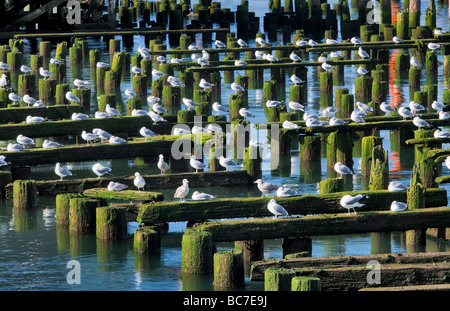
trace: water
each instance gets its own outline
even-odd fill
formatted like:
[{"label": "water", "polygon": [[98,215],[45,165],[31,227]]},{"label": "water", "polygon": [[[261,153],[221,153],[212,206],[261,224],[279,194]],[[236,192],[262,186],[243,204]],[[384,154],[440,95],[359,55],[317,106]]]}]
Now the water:
[{"label": "water", "polygon": [[[162,234],[161,249],[158,255],[144,256],[133,252],[132,248],[135,223],[129,223],[129,237],[124,241],[111,244],[104,244],[96,240],[95,235],[82,235],[74,234],[55,224],[55,198],[40,198],[37,210],[17,214],[12,208],[11,201],[0,200],[0,290],[84,290],[146,290],[151,291],[214,290],[211,276],[201,277],[186,277],[181,274],[181,238],[187,223],[170,223],[168,232]],[[388,241],[377,247],[369,234],[338,236],[312,236],[313,256],[361,255],[387,252],[400,253],[406,252],[404,232],[392,232]],[[271,170],[269,153],[265,154],[263,160],[263,179],[288,186],[304,194],[317,192],[317,182],[326,177],[326,159],[322,158],[322,169],[319,176],[301,175],[298,151],[292,150],[290,155],[281,159],[279,169]],[[389,152],[390,178],[408,183],[413,165],[412,150],[407,148],[391,148],[389,131],[380,131],[383,138],[383,148]],[[140,159],[106,160],[101,163],[112,167],[115,176],[132,175],[136,170],[143,174],[157,174],[156,159]],[[260,196],[259,191],[253,187],[232,187],[228,188],[195,188],[197,190],[216,194],[220,197],[241,197]],[[319,108],[319,82],[316,67],[308,69],[308,99],[307,112],[317,112]],[[409,102],[408,80],[394,76],[389,79],[390,91],[388,101]],[[257,116],[252,122],[264,122],[268,119],[264,112],[262,100],[262,89],[249,90],[249,109]],[[90,169],[94,162],[66,163],[75,174],[76,178],[94,177]],[[282,258],[281,240],[265,240],[265,258]],[[32,168],[32,179],[55,179],[52,165],[43,165]],[[81,284],[68,284],[67,275],[73,267],[66,264],[71,260],[78,260],[81,270]],[[428,237],[424,251],[448,251],[448,242]],[[437,4],[437,26],[448,30],[447,5]],[[255,12],[261,19],[268,10],[268,1],[259,0],[249,2],[250,10]],[[346,67],[344,86],[354,95],[354,80],[357,75],[355,67]],[[89,66],[85,66],[79,71],[68,70],[68,84],[77,78],[90,80]],[[360,158],[356,155],[354,159],[355,174],[351,181],[354,190],[362,189],[360,170]],[[89,38],[89,47],[101,49],[101,61],[109,62],[106,44]],[[126,75],[122,82],[121,95],[118,99],[118,107],[124,109],[125,89],[131,88],[130,76]],[[133,47],[121,47],[134,56],[139,46],[145,45],[143,38],[135,37]],[[229,96],[232,92],[229,84],[222,84],[222,104],[227,105]],[[247,279],[245,290],[262,290],[264,285],[260,282],[251,282]],[[438,74],[438,101],[442,99],[443,81],[441,65]],[[235,10],[238,3],[234,1],[221,1],[222,7]],[[179,185],[174,185],[173,189],[161,189],[168,201],[173,195],[173,191]],[[222,243],[218,245],[218,250],[234,248],[232,243]],[[26,41],[25,54],[33,52],[30,44]],[[265,133],[259,133],[255,131],[252,138],[264,137]],[[449,173],[447,167],[442,167],[441,176]],[[426,6],[422,5],[422,25],[424,20]],[[318,55],[311,52],[310,60],[316,60]],[[95,90],[92,94],[91,102],[96,103]],[[265,71],[265,81],[270,79],[269,72]],[[403,6],[398,2],[393,2],[393,10],[398,5]],[[197,44],[201,44],[201,37],[197,36]],[[254,45],[254,40],[247,40],[250,45]],[[443,61],[443,56],[439,55],[439,61]],[[423,74],[423,85],[427,77]],[[352,10],[353,17],[358,13]],[[73,137],[66,140],[72,143]],[[338,1],[330,1],[331,5]],[[205,43],[203,47],[211,47]],[[442,185],[448,190],[448,185]],[[94,104],[91,112],[95,111]]]}]

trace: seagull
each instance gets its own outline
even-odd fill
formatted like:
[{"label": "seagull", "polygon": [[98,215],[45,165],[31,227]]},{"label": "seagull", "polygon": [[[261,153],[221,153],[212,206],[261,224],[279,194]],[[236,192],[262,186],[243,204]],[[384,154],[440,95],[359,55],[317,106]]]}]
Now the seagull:
[{"label": "seagull", "polygon": [[390,210],[394,212],[398,212],[405,211],[407,209],[408,205],[409,204],[402,202],[394,201],[391,203]]},{"label": "seagull", "polygon": [[357,73],[360,75],[366,75],[368,73],[368,69],[367,71],[364,67],[360,67],[357,69]]},{"label": "seagull", "polygon": [[218,48],[226,48],[226,44],[219,40],[216,40],[214,43],[214,45]]},{"label": "seagull", "polygon": [[334,39],[326,39],[326,42],[325,43],[330,45],[335,44],[339,44],[340,42]]},{"label": "seagull", "polygon": [[237,44],[241,47],[246,47],[249,45],[242,39],[238,39],[237,42]]},{"label": "seagull", "polygon": [[38,123],[42,122],[47,120],[48,119],[43,117],[37,116],[27,116],[26,118],[26,122],[27,124]]},{"label": "seagull", "polygon": [[194,168],[195,168],[197,174],[199,169],[206,169],[208,167],[207,164],[204,163],[196,159],[195,155],[192,155],[190,161],[190,165]]},{"label": "seagull", "polygon": [[26,148],[23,145],[14,143],[9,143],[7,146],[7,151],[9,152],[13,152],[20,151]]},{"label": "seagull", "polygon": [[54,75],[53,73],[47,70],[46,70],[42,67],[40,67],[39,71],[40,75],[44,77],[44,79],[48,79],[47,78]]},{"label": "seagull", "polygon": [[291,51],[290,58],[293,62],[301,62],[302,60],[302,58],[296,54],[292,52]]},{"label": "seagull", "polygon": [[141,116],[148,116],[147,112],[145,110],[141,109],[133,109],[131,113],[131,115],[136,117]]},{"label": "seagull", "polygon": [[146,127],[142,127],[139,132],[141,136],[145,137],[148,141],[148,138],[157,136],[157,134],[156,134],[151,130]]},{"label": "seagull", "polygon": [[245,92],[245,89],[240,85],[234,82],[231,84],[231,88],[235,93],[236,95],[239,92]]},{"label": "seagull", "polygon": [[138,53],[141,55],[144,60],[149,59],[151,59],[151,56],[149,52],[150,52],[148,48],[142,47],[140,46],[138,49]]},{"label": "seagull", "polygon": [[125,91],[125,95],[129,98],[128,99],[135,97],[137,94],[131,90],[130,89],[126,89]]},{"label": "seagull", "polygon": [[198,46],[194,44],[190,44],[188,47],[188,50],[197,50],[201,48],[199,47]]},{"label": "seagull", "polygon": [[450,118],[450,113],[442,111],[439,111],[439,119],[443,120],[448,119]]},{"label": "seagull", "polygon": [[264,182],[260,179],[258,179],[253,183],[256,183],[258,188],[262,193],[266,193],[267,194],[275,192],[280,187],[275,184],[268,182]]},{"label": "seagull", "polygon": [[297,129],[300,127],[296,124],[294,124],[294,123],[287,120],[285,120],[282,125],[283,128],[286,129]]},{"label": "seagull", "polygon": [[344,177],[342,176],[347,174],[352,175],[354,174],[352,170],[347,166],[341,163],[342,162],[338,162],[334,164],[334,169],[339,175],[340,173],[340,178]]},{"label": "seagull", "polygon": [[8,85],[7,76],[4,74],[3,73],[0,79],[0,87],[3,87]]},{"label": "seagull", "polygon": [[323,63],[322,63],[321,67],[328,72],[329,72],[329,71],[334,69],[334,67],[326,62],[325,62]]},{"label": "seagull", "polygon": [[365,104],[361,102],[356,102],[356,105],[358,108],[359,109],[365,112],[365,113],[370,112],[374,112],[374,109],[366,104]]},{"label": "seagull", "polygon": [[159,159],[157,165],[158,169],[160,169],[161,173],[161,175],[164,175],[167,170],[169,169],[169,164],[164,161],[164,157],[161,153],[159,156]]},{"label": "seagull", "polygon": [[329,124],[333,126],[344,125],[348,123],[348,122],[338,118],[332,117],[331,119],[330,117]]},{"label": "seagull", "polygon": [[88,143],[92,142],[96,139],[99,138],[98,135],[97,135],[93,133],[87,133],[86,131],[82,131],[82,132],[81,136],[83,140],[84,140]]},{"label": "seagull", "polygon": [[166,57],[165,57],[161,55],[157,57],[156,60],[160,63],[165,63],[167,61]]},{"label": "seagull", "polygon": [[441,130],[439,129],[437,129],[433,134],[434,138],[450,138],[450,132]]},{"label": "seagull", "polygon": [[197,62],[198,64],[198,60],[201,58],[200,54],[193,53],[191,56],[191,58],[193,62]]},{"label": "seagull", "polygon": [[56,148],[61,146],[61,144],[60,143],[48,140],[44,140],[42,147],[46,149]]},{"label": "seagull", "polygon": [[297,85],[297,84],[301,84],[305,82],[300,78],[298,77],[294,74],[293,74],[290,78],[293,83]]},{"label": "seagull", "polygon": [[255,117],[255,115],[253,115],[250,111],[245,108],[241,108],[239,111],[239,115],[243,117],[245,121],[248,117]]},{"label": "seagull", "polygon": [[236,66],[243,66],[247,65],[247,62],[242,60],[236,60],[234,64]]},{"label": "seagull", "polygon": [[154,76],[158,79],[159,79],[164,76],[166,75],[166,74],[158,70],[154,69],[152,71],[152,76]]},{"label": "seagull", "polygon": [[269,108],[276,107],[280,105],[281,103],[281,101],[273,100],[269,100],[266,102],[266,106]]},{"label": "seagull", "polygon": [[329,118],[333,116],[335,114],[340,111],[340,109],[335,107],[328,107],[320,111],[323,117]]},{"label": "seagull", "polygon": [[128,141],[124,139],[117,136],[111,136],[109,140],[109,143],[112,144],[120,144],[125,143]]},{"label": "seagull", "polygon": [[192,195],[192,199],[195,200],[207,200],[216,198],[217,196],[205,193],[199,192],[200,191],[195,191]]},{"label": "seagull", "polygon": [[108,113],[104,112],[96,111],[94,115],[94,117],[97,119],[101,119],[108,118],[111,116]]},{"label": "seagull", "polygon": [[138,171],[137,173],[136,171],[134,180],[133,183],[137,188],[139,192],[142,188],[144,191],[144,188],[146,184],[145,180]]},{"label": "seagull", "polygon": [[111,66],[107,63],[105,62],[97,62],[96,65],[97,68],[106,68]]},{"label": "seagull", "polygon": [[10,70],[11,68],[11,66],[6,63],[2,62],[0,62],[0,70],[6,71],[4,70]]},{"label": "seagull", "polygon": [[299,193],[290,188],[284,187],[280,187],[277,189],[276,196],[279,197],[286,197],[297,196],[298,194]]},{"label": "seagull", "polygon": [[411,56],[410,63],[411,66],[416,67],[422,67],[422,66],[414,56]]},{"label": "seagull", "polygon": [[332,51],[329,56],[330,56],[330,59],[338,57],[342,57],[342,54],[341,54],[337,52]]},{"label": "seagull", "polygon": [[206,133],[209,131],[207,130],[203,127],[194,125],[192,128],[192,134],[205,133]]},{"label": "seagull", "polygon": [[309,40],[308,41],[308,45],[312,47],[316,46],[317,45],[319,44],[315,41],[311,39]]},{"label": "seagull", "polygon": [[363,111],[364,115],[359,111],[356,111],[356,110],[351,113],[351,117],[350,117],[353,122],[358,123],[364,123],[365,121],[363,117],[363,116],[367,114],[364,112]]},{"label": "seagull", "polygon": [[147,99],[148,103],[152,104],[157,102],[160,103],[161,101],[162,100],[158,97],[150,95]]},{"label": "seagull", "polygon": [[120,116],[121,114],[118,110],[113,107],[110,106],[110,104],[107,104],[105,107],[105,111],[108,115],[113,116]]},{"label": "seagull", "polygon": [[232,167],[238,165],[235,161],[230,158],[225,157],[220,155],[219,160],[220,165],[226,168]]},{"label": "seagull", "polygon": [[388,190],[391,191],[406,191],[408,188],[408,186],[398,181],[391,181],[388,186]]},{"label": "seagull", "polygon": [[151,118],[154,123],[163,122],[167,122],[167,120],[160,116],[156,113],[153,111],[149,111],[148,114]]},{"label": "seagull", "polygon": [[68,168],[60,165],[60,163],[56,163],[55,170],[56,175],[60,176],[60,181],[62,181],[64,177],[71,176],[73,175],[69,170]]},{"label": "seagull", "polygon": [[312,127],[321,126],[322,124],[323,123],[319,120],[314,118],[307,118],[305,124],[306,127]]},{"label": "seagull", "polygon": [[33,105],[33,107],[45,107],[45,105],[41,100],[37,100]]},{"label": "seagull", "polygon": [[291,110],[298,111],[304,111],[304,106],[297,102],[291,101],[289,101],[288,105]]},{"label": "seagull", "polygon": [[92,133],[98,136],[99,139],[100,137],[101,142],[102,142],[111,138],[112,136],[111,134],[107,132],[102,129],[98,128],[94,128],[92,131]]},{"label": "seagull", "polygon": [[0,166],[5,166],[10,164],[8,161],[7,163],[5,159],[7,158],[3,155],[0,155]]},{"label": "seagull", "polygon": [[133,66],[131,70],[133,74],[137,76],[142,74],[143,72],[144,74],[144,70],[143,70],[137,66]]},{"label": "seagull", "polygon": [[360,203],[360,200],[364,198],[368,199],[369,197],[370,196],[366,195],[359,194],[354,196],[349,195],[345,195],[341,198],[340,203],[341,206],[348,209],[348,215],[350,215],[350,208],[351,210],[352,208],[356,215],[357,213],[354,207],[361,207],[365,205],[365,204]]},{"label": "seagull", "polygon": [[192,108],[199,106],[198,104],[191,99],[185,98],[182,99],[183,104],[187,106],[189,111]]},{"label": "seagull", "polygon": [[364,58],[369,58],[370,60],[370,57],[368,53],[361,48],[363,47],[359,47],[358,52],[358,54],[361,58],[366,59]]},{"label": "seagull", "polygon": [[214,87],[214,85],[208,82],[203,78],[202,78],[199,83],[199,86],[203,89],[208,89],[212,87],[213,85]]},{"label": "seagull", "polygon": [[179,58],[171,58],[170,61],[171,64],[179,64],[184,62],[184,60]]},{"label": "seagull", "polygon": [[74,83],[75,87],[76,85],[78,89],[83,88],[89,85],[89,81],[82,80],[78,79],[75,79],[73,83]]},{"label": "seagull", "polygon": [[74,121],[78,121],[83,120],[89,118],[89,116],[88,115],[81,112],[76,112],[72,113],[71,119]]},{"label": "seagull", "polygon": [[271,199],[269,202],[267,207],[270,212],[276,217],[274,218],[278,218],[278,216],[288,216],[288,212],[280,205],[274,200],[276,199]]},{"label": "seagull", "polygon": [[108,191],[120,191],[124,190],[128,188],[128,186],[121,183],[111,181],[108,185],[107,188]]},{"label": "seagull", "polygon": [[308,45],[308,42],[304,40],[299,39],[299,40],[296,41],[296,46],[304,46]]},{"label": "seagull", "polygon": [[81,100],[75,95],[70,91],[68,92],[67,92],[65,96],[67,100],[71,102],[71,105],[74,101],[75,102],[81,103]]},{"label": "seagull", "polygon": [[209,58],[209,54],[206,50],[202,50],[202,58],[207,59],[205,60],[209,60],[210,56]]},{"label": "seagull", "polygon": [[432,43],[432,42],[428,44],[428,49],[435,51],[435,50],[440,48],[441,46],[440,44]]},{"label": "seagull", "polygon": [[258,59],[264,59],[264,57],[265,53],[257,50],[256,52],[255,50],[255,57]]},{"label": "seagull", "polygon": [[213,110],[217,112],[219,114],[221,112],[228,112],[228,109],[227,109],[222,105],[218,102],[214,102],[212,106]]},{"label": "seagull", "polygon": [[27,94],[25,94],[22,99],[23,99],[24,102],[28,104],[29,107],[31,105],[29,104],[33,105],[35,104],[37,100]]},{"label": "seagull", "polygon": [[26,74],[30,73],[32,70],[31,68],[25,65],[23,65],[20,67],[20,71]]},{"label": "seagull", "polygon": [[189,188],[188,183],[190,182],[186,179],[183,179],[182,184],[183,182],[182,186],[178,187],[175,192],[174,197],[175,198],[179,198],[181,202],[185,201],[185,197],[187,196],[189,192]]},{"label": "seagull", "polygon": [[432,105],[431,106],[434,110],[439,111],[440,111],[444,108],[446,107],[444,106],[447,106],[442,103],[436,102],[438,101],[433,101]]},{"label": "seagull", "polygon": [[319,56],[318,61],[319,62],[323,63],[328,61],[330,60],[329,55],[324,56],[320,55],[322,56]]},{"label": "seagull", "polygon": [[352,37],[351,40],[350,40],[353,45],[354,43],[354,46],[362,44],[361,43],[361,41],[356,37]]},{"label": "seagull", "polygon": [[437,35],[441,35],[446,33],[444,30],[440,29],[434,29],[434,34]]},{"label": "seagull", "polygon": [[414,117],[416,115],[407,108],[402,106],[398,110],[399,115],[402,116],[402,117],[405,122],[406,118],[410,117]]},{"label": "seagull", "polygon": [[21,134],[19,134],[16,139],[16,142],[22,145],[26,145],[24,146],[31,145],[35,146],[35,141],[32,139],[28,137]]},{"label": "seagull", "polygon": [[167,80],[171,85],[173,87],[186,87],[186,85],[177,78],[172,76],[169,76],[167,79]]},{"label": "seagull", "polygon": [[172,131],[172,135],[180,135],[191,134],[191,131],[190,130],[179,127],[174,127]]},{"label": "seagull", "polygon": [[273,62],[277,62],[280,60],[275,56],[274,56],[271,54],[266,54],[262,57],[267,60],[271,63]]},{"label": "seagull", "polygon": [[423,106],[414,102],[415,101],[411,101],[409,104],[409,109],[410,107],[411,112],[415,113],[420,112],[426,112],[426,108]]},{"label": "seagull", "polygon": [[201,67],[202,69],[205,66],[209,66],[210,64],[208,60],[202,57],[203,58],[199,58],[197,61],[197,62]]},{"label": "seagull", "polygon": [[401,39],[396,36],[394,36],[393,39],[392,39],[395,44],[398,44],[403,42],[405,41]]},{"label": "seagull", "polygon": [[414,117],[413,120],[413,124],[419,128],[419,129],[423,128],[427,128],[432,126],[427,122],[419,117]]},{"label": "seagull", "polygon": [[397,110],[389,104],[385,103],[387,102],[383,102],[380,104],[380,108],[384,113],[385,111],[385,115],[389,115],[390,112],[393,112]]},{"label": "seagull", "polygon": [[92,170],[97,176],[99,178],[106,174],[111,175],[110,172],[111,172],[111,168],[105,166],[100,163],[97,163],[92,166]]},{"label": "seagull", "polygon": [[259,37],[255,39],[255,42],[259,44],[261,46],[265,46],[269,44],[263,39],[264,38]]},{"label": "seagull", "polygon": [[9,93],[8,98],[13,102],[13,106],[14,105],[17,103],[15,102],[22,101],[22,98],[14,93]]}]

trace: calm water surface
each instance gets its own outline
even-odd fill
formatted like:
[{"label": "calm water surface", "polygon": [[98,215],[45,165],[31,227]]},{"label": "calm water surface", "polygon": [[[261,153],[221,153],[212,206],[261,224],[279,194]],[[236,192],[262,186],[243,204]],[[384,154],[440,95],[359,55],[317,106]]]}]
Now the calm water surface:
[{"label": "calm water surface", "polygon": [[[55,198],[40,198],[38,208],[33,211],[18,213],[12,210],[12,202],[0,200],[0,290],[157,290],[170,291],[193,290],[214,290],[211,277],[189,277],[181,275],[181,237],[187,223],[170,223],[168,232],[162,235],[161,251],[158,255],[144,256],[133,252],[133,233],[137,223],[129,223],[129,237],[126,241],[110,244],[97,241],[94,235],[82,235],[74,234],[55,224]],[[371,234],[340,236],[325,236],[313,237],[313,256],[359,255],[391,252],[406,253],[404,233],[393,232],[381,246],[371,242]],[[278,169],[270,170],[270,150],[263,157],[263,179],[290,187],[304,194],[317,192],[317,182],[326,177],[326,159],[322,158],[322,171],[317,176],[301,175],[298,151],[292,150],[290,155],[282,158]],[[408,183],[413,164],[411,149],[391,147],[389,131],[380,131],[383,138],[383,148],[389,152],[391,178]],[[112,167],[115,176],[131,175],[138,171],[142,174],[160,173],[156,167],[156,159],[124,159],[101,162]],[[308,99],[307,112],[317,112],[319,108],[319,82],[316,67],[308,70]],[[192,189],[216,194],[220,197],[242,197],[261,196],[256,188],[233,187],[229,188],[200,188]],[[257,116],[252,122],[263,122],[267,120],[262,101],[262,89],[249,90],[249,109]],[[409,102],[408,81],[394,76],[390,81],[390,93],[388,101],[395,96],[405,102]],[[66,278],[71,268],[66,265],[72,259],[79,260],[81,267],[81,285],[69,285]],[[95,177],[90,169],[94,162],[66,163],[78,178]],[[265,245],[265,258],[281,258],[281,240],[266,240]],[[32,168],[32,179],[55,179],[52,164]],[[354,165],[355,175],[348,181],[353,190],[363,189],[360,176],[360,158],[355,147]],[[445,241],[428,238],[425,251],[448,251],[449,244]],[[354,95],[354,80],[357,75],[355,67],[346,67],[344,85],[338,86],[348,88]],[[249,2],[251,11],[262,18],[268,10],[268,2],[259,0]],[[68,70],[68,83],[77,78],[90,80],[89,65],[80,70]],[[447,6],[438,5],[437,26],[448,30]],[[89,47],[102,50],[101,61],[109,62],[106,44],[89,38]],[[121,91],[122,98],[118,97],[118,107],[124,109],[125,96],[124,90],[131,87],[130,75],[126,75],[122,82]],[[134,37],[134,46],[122,49],[135,55],[138,47],[145,44],[142,37]],[[227,106],[229,96],[232,92],[229,84],[223,84],[222,103]],[[437,80],[439,89],[438,100],[442,100],[442,91],[445,87],[442,77],[442,66],[440,66]],[[246,281],[246,290],[263,290],[263,283]],[[234,1],[221,1],[222,6],[235,10],[238,2]],[[173,196],[174,189],[179,185],[174,185],[173,189],[161,190],[169,201]],[[233,248],[232,244],[218,244],[219,250]],[[254,131],[251,138],[257,139],[267,134]],[[33,53],[30,44],[26,42],[26,54]],[[442,167],[441,175],[449,174],[447,167]],[[96,95],[93,89],[91,102],[96,103]],[[424,19],[425,3],[422,9],[422,25]],[[310,59],[317,59],[318,55],[311,53]],[[265,79],[270,80],[269,72],[265,71]],[[197,43],[202,44],[201,37],[197,37]],[[204,47],[210,47],[211,43],[203,43]],[[249,40],[250,45],[254,46],[254,40]],[[443,57],[439,54],[439,60],[443,62]],[[423,73],[424,84],[426,77]]]}]

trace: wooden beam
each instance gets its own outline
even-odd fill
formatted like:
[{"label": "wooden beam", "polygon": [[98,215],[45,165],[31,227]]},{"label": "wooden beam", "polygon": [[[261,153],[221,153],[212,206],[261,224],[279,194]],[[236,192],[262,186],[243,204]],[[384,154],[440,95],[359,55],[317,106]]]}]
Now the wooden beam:
[{"label": "wooden beam", "polygon": [[13,28],[22,26],[36,19],[42,15],[49,12],[51,10],[61,4],[67,1],[68,0],[52,0],[52,1],[48,3],[29,13],[23,17],[16,20],[5,27],[6,30]]}]

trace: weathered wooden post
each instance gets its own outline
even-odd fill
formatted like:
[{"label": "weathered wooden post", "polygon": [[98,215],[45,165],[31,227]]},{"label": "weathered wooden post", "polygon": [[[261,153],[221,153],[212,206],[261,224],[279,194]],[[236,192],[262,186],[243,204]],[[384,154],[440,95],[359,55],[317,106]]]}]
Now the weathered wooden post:
[{"label": "weathered wooden post", "polygon": [[243,257],[242,251],[238,250],[231,250],[227,251],[219,251],[215,253],[213,257],[214,271],[213,270],[214,278],[214,289],[228,289],[239,288],[244,287],[245,283]]},{"label": "weathered wooden post", "polygon": [[291,290],[294,291],[321,291],[321,282],[320,278],[314,277],[300,276],[296,276],[292,278],[291,285]]},{"label": "weathered wooden post", "polygon": [[48,104],[54,104],[55,97],[56,91],[56,80],[46,79],[39,79],[39,99]]},{"label": "weathered wooden post", "polygon": [[243,169],[245,170],[250,177],[248,182],[252,183],[256,180],[260,178],[261,178],[262,174],[261,170],[262,160],[261,153],[259,149],[260,147],[250,145],[250,146],[245,148],[244,151]]},{"label": "weathered wooden post", "polygon": [[69,230],[79,232],[94,232],[96,225],[96,208],[98,207],[99,201],[96,199],[91,199],[80,197],[72,197],[69,202]]},{"label": "weathered wooden post", "polygon": [[362,138],[361,157],[361,176],[365,178],[371,177],[370,176],[370,174],[373,160],[373,148],[377,146],[382,146],[382,142],[383,138],[382,137],[372,136],[366,136]]},{"label": "weathered wooden post", "polygon": [[314,180],[316,176],[320,176],[321,168],[321,137],[318,135],[303,135],[299,137],[300,146],[299,149],[300,157],[300,171],[302,176],[307,176],[309,180]]},{"label": "weathered wooden post", "polygon": [[261,260],[264,258],[264,240],[262,239],[253,239],[255,240],[235,241],[235,249],[239,250],[242,252],[243,256],[244,268],[248,267],[251,263],[251,262]]},{"label": "weathered wooden post", "polygon": [[326,178],[328,179],[324,179],[319,182],[319,194],[325,194],[337,192],[341,192],[345,190],[344,187],[344,180],[341,178]]},{"label": "weathered wooden post", "polygon": [[36,180],[15,180],[13,184],[13,205],[15,209],[29,209],[37,207],[37,195]]},{"label": "weathered wooden post", "polygon": [[213,272],[213,254],[212,235],[208,232],[197,231],[187,228],[184,233],[182,239],[182,255],[181,272],[187,274],[209,274]]},{"label": "weathered wooden post", "polygon": [[370,175],[369,188],[371,190],[380,190],[387,189],[389,182],[389,161],[387,152],[384,151],[381,145],[373,147],[372,155],[372,159]]},{"label": "weathered wooden post", "polygon": [[127,234],[126,208],[118,207],[98,207],[96,210],[96,235],[98,239],[105,240],[118,240],[126,238]]},{"label": "weathered wooden post", "polygon": [[269,268],[265,271],[264,278],[264,291],[291,291],[291,284],[292,280],[296,275],[294,269],[276,268]]},{"label": "weathered wooden post", "polygon": [[334,73],[330,72],[325,71],[327,72],[321,72],[319,77],[320,81],[320,108],[323,109],[328,107],[333,106],[333,74]]},{"label": "weathered wooden post", "polygon": [[145,226],[139,228],[135,230],[134,234],[133,249],[135,252],[149,254],[153,254],[159,252],[160,248],[160,235],[156,227],[150,226]]},{"label": "weathered wooden post", "polygon": [[59,224],[64,225],[68,227],[69,226],[69,222],[70,200],[73,198],[82,196],[81,194],[73,193],[67,193],[63,194],[60,194],[56,195],[56,215],[55,213],[56,223]]}]

